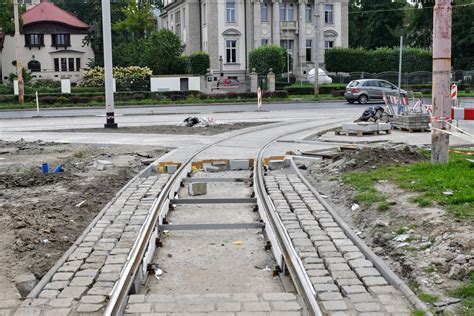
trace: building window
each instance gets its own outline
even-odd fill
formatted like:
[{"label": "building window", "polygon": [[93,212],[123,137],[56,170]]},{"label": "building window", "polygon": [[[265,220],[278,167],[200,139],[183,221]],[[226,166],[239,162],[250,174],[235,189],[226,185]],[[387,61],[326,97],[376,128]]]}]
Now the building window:
[{"label": "building window", "polygon": [[235,63],[237,62],[236,55],[236,45],[237,41],[235,40],[226,40],[226,62],[229,63]]},{"label": "building window", "polygon": [[305,19],[306,23],[311,23],[312,21],[312,9],[311,5],[306,5],[305,12]]},{"label": "building window", "polygon": [[68,71],[67,66],[67,58],[61,58],[61,71]]},{"label": "building window", "polygon": [[288,50],[292,51],[294,46],[294,40],[288,40],[284,39],[286,40],[280,40],[280,46],[286,49],[287,50]]},{"label": "building window", "polygon": [[325,23],[329,24],[333,24],[334,23],[333,18],[333,5],[331,4],[326,4],[325,7]]},{"label": "building window", "polygon": [[261,39],[261,43],[262,47],[263,45],[267,45],[269,41],[269,39]]},{"label": "building window", "polygon": [[58,72],[59,70],[60,72],[59,59],[59,58],[54,58],[54,71]]},{"label": "building window", "polygon": [[287,21],[294,21],[294,9],[293,4],[286,4],[288,5],[287,12],[288,16],[287,17]]},{"label": "building window", "polygon": [[68,34],[53,34],[52,37],[52,46],[53,46],[60,47],[58,46],[65,47],[70,46],[70,35]]},{"label": "building window", "polygon": [[76,58],[76,71],[80,71],[81,69],[81,60],[80,58]]},{"label": "building window", "polygon": [[40,62],[35,60],[30,60],[32,61],[28,62],[28,66],[27,64],[28,70],[30,70],[32,72],[40,72],[41,70],[41,66]]},{"label": "building window", "polygon": [[75,64],[74,62],[74,58],[68,58],[68,69],[69,71],[73,71],[75,70],[74,68]]},{"label": "building window", "polygon": [[179,37],[177,38],[181,38],[181,18],[180,11],[177,11],[175,15],[175,34]]},{"label": "building window", "polygon": [[44,46],[43,35],[41,34],[29,34],[25,35],[25,46],[28,47],[39,47]]},{"label": "building window", "polygon": [[203,16],[202,15],[203,24],[206,25],[207,23],[207,16],[206,7],[206,3],[203,4],[202,14]]},{"label": "building window", "polygon": [[268,22],[268,7],[267,3],[262,3],[261,6],[261,22]]},{"label": "building window", "polygon": [[307,62],[311,62],[312,58],[312,40],[306,40],[306,60]]},{"label": "building window", "polygon": [[235,2],[231,1],[227,1],[226,4],[226,22],[234,22],[236,21],[235,10]]},{"label": "building window", "polygon": [[325,41],[325,49],[330,49],[334,47],[334,41]]},{"label": "building window", "polygon": [[281,22],[286,21],[286,11],[285,6],[284,4],[280,4],[280,20]]}]

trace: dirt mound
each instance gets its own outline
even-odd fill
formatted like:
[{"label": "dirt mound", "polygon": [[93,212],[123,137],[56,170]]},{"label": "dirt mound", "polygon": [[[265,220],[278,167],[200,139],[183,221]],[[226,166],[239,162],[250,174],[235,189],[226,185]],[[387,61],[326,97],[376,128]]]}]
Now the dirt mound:
[{"label": "dirt mound", "polygon": [[357,170],[366,170],[383,165],[404,164],[426,160],[428,159],[418,151],[413,149],[408,146],[404,146],[400,148],[386,148],[380,147],[366,148],[362,148],[359,150],[346,152],[343,158],[347,160],[346,165],[341,169],[342,171]]},{"label": "dirt mound", "polygon": [[4,175],[0,174],[0,189],[5,189],[33,187],[43,186],[47,185],[51,185],[62,182],[73,180],[74,176],[70,172],[65,172],[53,174],[42,174],[41,172],[31,169],[26,172],[10,175]]}]

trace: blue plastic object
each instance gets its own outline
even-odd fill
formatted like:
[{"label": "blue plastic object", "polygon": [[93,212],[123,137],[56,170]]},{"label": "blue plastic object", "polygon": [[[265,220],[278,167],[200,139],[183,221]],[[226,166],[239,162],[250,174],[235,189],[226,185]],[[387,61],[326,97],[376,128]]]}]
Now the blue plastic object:
[{"label": "blue plastic object", "polygon": [[58,165],[54,168],[53,173],[58,173],[63,172],[62,164],[61,166],[60,164]]},{"label": "blue plastic object", "polygon": [[42,166],[42,172],[43,174],[47,174],[49,172],[49,168],[48,163],[43,163]]}]

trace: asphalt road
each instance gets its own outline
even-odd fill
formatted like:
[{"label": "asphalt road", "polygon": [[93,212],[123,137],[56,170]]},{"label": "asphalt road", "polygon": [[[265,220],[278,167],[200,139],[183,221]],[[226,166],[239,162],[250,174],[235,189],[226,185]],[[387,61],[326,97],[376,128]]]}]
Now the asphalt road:
[{"label": "asphalt road", "polygon": [[[115,108],[115,112],[116,116],[135,115],[155,115],[178,114],[226,113],[237,112],[248,112],[257,110],[256,104],[238,104],[188,105],[144,106],[120,106]],[[35,110],[0,111],[0,119],[12,119],[42,117],[66,117],[89,116],[105,116],[105,108],[62,108],[58,109],[40,109],[39,116]],[[351,104],[341,101],[331,101],[329,102],[295,103],[272,103],[263,105],[263,111],[307,110],[318,109],[363,109],[370,105]]]}]

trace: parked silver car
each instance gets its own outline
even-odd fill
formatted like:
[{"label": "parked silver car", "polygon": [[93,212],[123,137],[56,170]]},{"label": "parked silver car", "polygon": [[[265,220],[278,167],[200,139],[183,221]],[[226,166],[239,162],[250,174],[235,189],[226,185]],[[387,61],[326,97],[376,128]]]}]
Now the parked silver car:
[{"label": "parked silver car", "polygon": [[[345,98],[349,103],[353,103],[357,100],[360,104],[364,104],[372,100],[382,100],[384,94],[387,96],[398,96],[398,87],[394,85],[387,81],[378,79],[361,79],[351,81],[346,87]],[[404,98],[407,94],[406,90],[401,89],[401,94]]]}]

